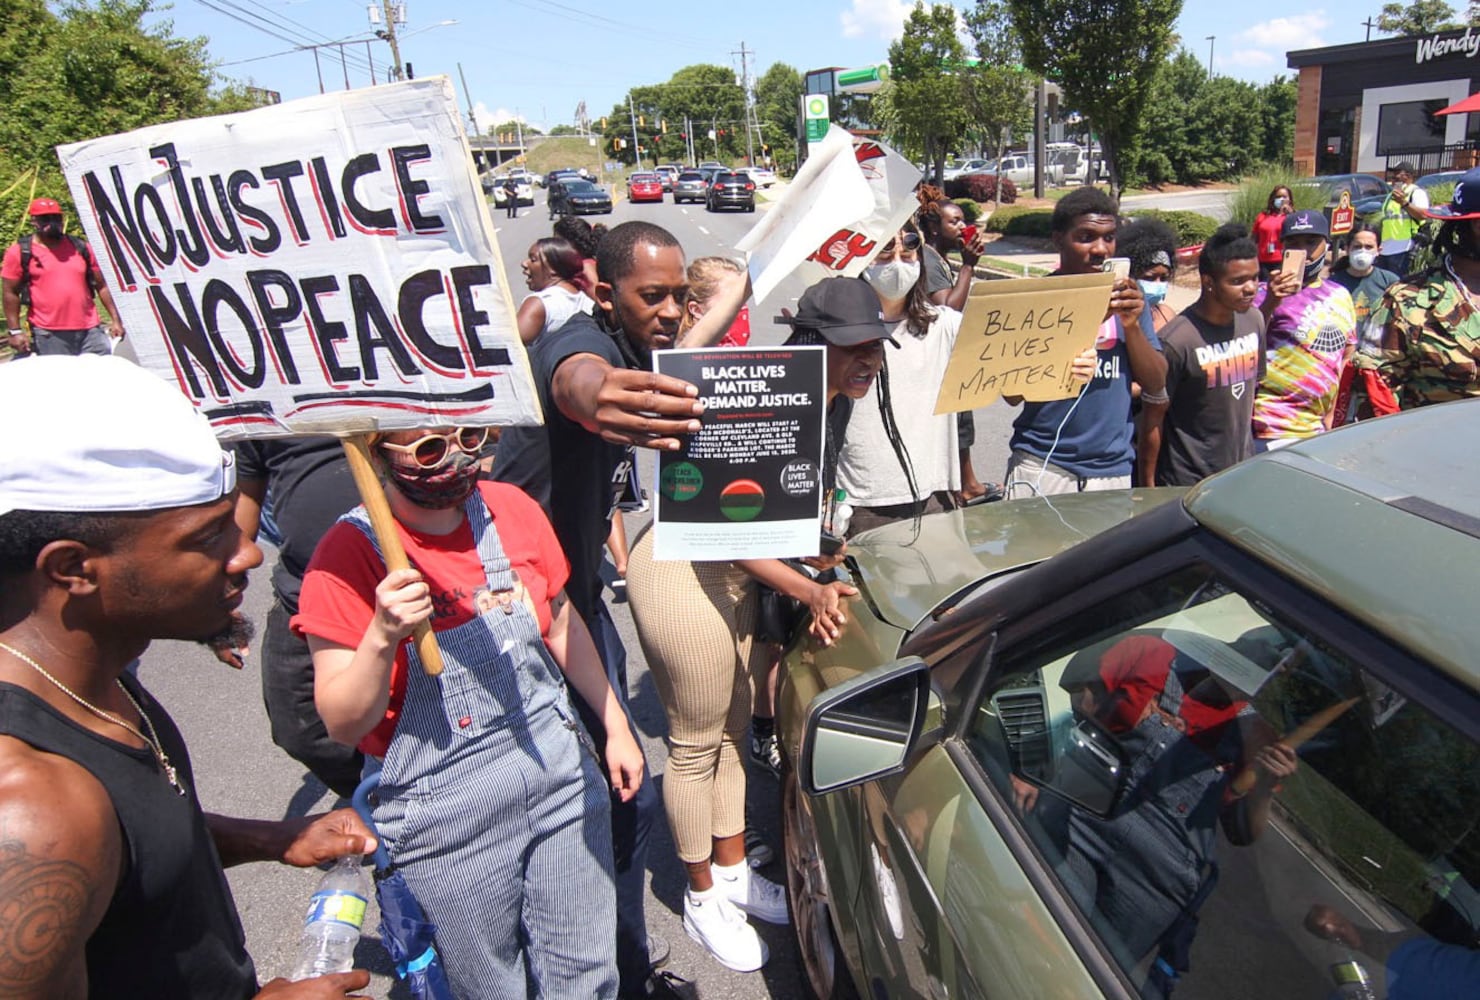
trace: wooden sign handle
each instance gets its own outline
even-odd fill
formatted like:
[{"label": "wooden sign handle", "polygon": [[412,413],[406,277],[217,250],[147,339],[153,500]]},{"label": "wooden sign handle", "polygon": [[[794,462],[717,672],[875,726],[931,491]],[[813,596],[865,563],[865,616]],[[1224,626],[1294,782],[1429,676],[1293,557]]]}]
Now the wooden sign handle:
[{"label": "wooden sign handle", "polygon": [[[1353,697],[1333,704],[1315,713],[1305,721],[1286,734],[1279,740],[1295,750],[1333,723],[1362,699]],[[1258,780],[1253,766],[1248,766],[1241,771],[1233,782],[1233,791],[1236,796],[1242,796],[1252,790]]]},{"label": "wooden sign handle", "polygon": [[[394,518],[369,452],[368,438],[363,433],[340,438],[355,483],[366,509],[388,571],[411,567],[396,529]],[[414,635],[424,672],[430,676],[439,676],[443,670],[443,661],[429,622],[424,621],[416,627]]]}]

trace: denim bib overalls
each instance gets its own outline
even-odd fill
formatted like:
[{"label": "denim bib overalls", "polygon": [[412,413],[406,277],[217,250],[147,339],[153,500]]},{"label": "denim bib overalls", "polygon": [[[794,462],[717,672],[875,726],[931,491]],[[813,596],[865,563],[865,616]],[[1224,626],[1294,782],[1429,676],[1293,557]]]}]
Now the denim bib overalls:
[{"label": "denim bib overalls", "polygon": [[[615,905],[608,787],[589,740],[570,704],[561,672],[552,660],[481,495],[475,491],[464,507],[484,570],[485,588],[475,593],[476,618],[435,634],[445,666],[440,677],[427,676],[413,643],[408,643],[407,685],[402,712],[384,757],[374,821],[393,861],[437,927],[436,939],[458,998],[615,997]],[[376,543],[362,506],[343,516]]]}]

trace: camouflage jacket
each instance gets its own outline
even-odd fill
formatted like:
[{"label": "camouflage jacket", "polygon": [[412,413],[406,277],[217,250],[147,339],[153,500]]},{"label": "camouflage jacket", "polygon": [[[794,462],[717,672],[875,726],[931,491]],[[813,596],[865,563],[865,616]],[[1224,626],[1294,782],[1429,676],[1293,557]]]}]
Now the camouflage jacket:
[{"label": "camouflage jacket", "polygon": [[[1357,367],[1376,371],[1392,387],[1403,409],[1463,398],[1480,397],[1480,315],[1442,265],[1390,286],[1371,315],[1357,358]],[[1385,349],[1384,342],[1396,343],[1396,349]],[[1385,331],[1396,336],[1384,337]]]}]

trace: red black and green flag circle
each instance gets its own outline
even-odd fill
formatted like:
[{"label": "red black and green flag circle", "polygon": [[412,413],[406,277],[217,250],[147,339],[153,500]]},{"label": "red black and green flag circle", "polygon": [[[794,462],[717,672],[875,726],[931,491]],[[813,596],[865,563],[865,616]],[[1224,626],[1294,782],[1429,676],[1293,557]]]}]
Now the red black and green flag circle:
[{"label": "red black and green flag circle", "polygon": [[725,517],[733,521],[749,521],[755,519],[765,507],[765,493],[760,484],[750,479],[741,479],[730,483],[722,490],[720,498],[720,508]]}]

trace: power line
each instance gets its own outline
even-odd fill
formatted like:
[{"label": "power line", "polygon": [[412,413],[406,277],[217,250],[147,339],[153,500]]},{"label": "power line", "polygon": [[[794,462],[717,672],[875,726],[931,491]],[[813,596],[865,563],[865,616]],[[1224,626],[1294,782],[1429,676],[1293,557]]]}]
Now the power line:
[{"label": "power line", "polygon": [[569,20],[579,20],[591,25],[622,31],[651,39],[655,37],[671,39],[691,48],[712,49],[713,43],[693,36],[681,35],[653,30],[650,26],[643,26],[618,20],[589,12],[550,0],[507,0],[511,4],[542,13],[555,14]]},{"label": "power line", "polygon": [[[289,18],[283,18],[288,24],[275,22],[264,17],[258,12],[243,8],[230,0],[195,0],[201,5],[213,11],[279,40],[301,47],[317,45],[324,48],[326,41],[330,46],[337,47],[338,41],[329,39],[318,31]],[[357,73],[371,74],[371,65],[369,61],[355,53],[340,49],[340,56],[346,65],[355,69]],[[246,62],[255,60],[239,60],[236,62]],[[305,36],[303,30],[312,34]],[[318,35],[317,40],[311,35]]]}]

